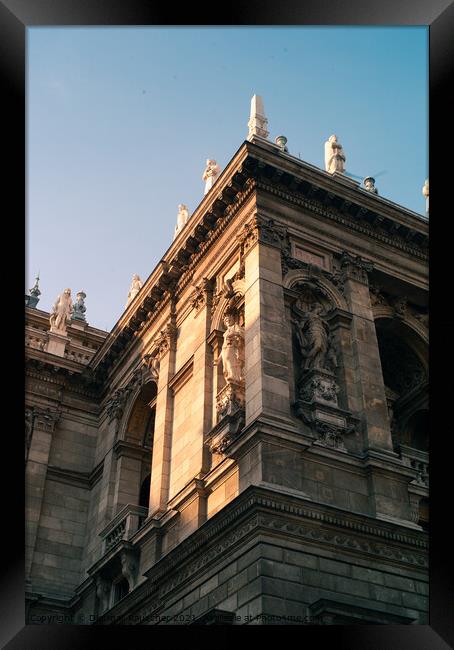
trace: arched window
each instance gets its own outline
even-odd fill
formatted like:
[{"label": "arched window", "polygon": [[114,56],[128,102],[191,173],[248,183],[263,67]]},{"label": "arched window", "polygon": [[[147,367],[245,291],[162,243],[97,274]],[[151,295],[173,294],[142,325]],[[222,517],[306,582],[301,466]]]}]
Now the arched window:
[{"label": "arched window", "polygon": [[132,462],[136,463],[137,467],[135,481],[134,479],[135,487],[129,490],[129,494],[135,490],[137,495],[135,503],[145,508],[148,508],[151,477],[151,472],[156,412],[157,384],[153,381],[149,381],[144,385],[135,400],[128,419],[124,435],[126,441],[142,448],[141,460],[133,461],[129,461],[128,470],[129,476],[131,476]]}]

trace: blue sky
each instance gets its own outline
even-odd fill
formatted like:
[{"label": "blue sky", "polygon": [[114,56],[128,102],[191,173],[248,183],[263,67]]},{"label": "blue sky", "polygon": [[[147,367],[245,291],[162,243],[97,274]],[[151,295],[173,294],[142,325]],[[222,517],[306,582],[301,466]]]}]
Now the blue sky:
[{"label": "blue sky", "polygon": [[347,155],[346,170],[361,176],[387,171],[375,179],[380,195],[424,215],[423,183],[428,174],[428,31],[426,27],[301,27],[163,28],[28,28],[27,139],[27,242],[26,291],[33,285],[36,272],[41,271],[39,308],[49,311],[58,294],[68,287],[86,292],[87,321],[93,326],[111,330],[123,311],[133,272],[146,279],[172,242],[179,202],[187,204],[191,215],[203,197],[204,184],[201,178],[206,159],[214,157],[223,169],[246,137],[251,95],[263,95],[271,140],[283,133],[288,139],[289,152],[323,169],[324,141],[335,132]]}]

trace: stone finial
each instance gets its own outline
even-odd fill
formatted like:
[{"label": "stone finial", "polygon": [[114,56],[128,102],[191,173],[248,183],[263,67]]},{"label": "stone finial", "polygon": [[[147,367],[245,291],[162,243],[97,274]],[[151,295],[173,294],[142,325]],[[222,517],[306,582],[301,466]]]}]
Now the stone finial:
[{"label": "stone finial", "polygon": [[345,173],[345,165],[346,157],[343,151],[343,147],[337,140],[337,136],[333,134],[329,138],[325,143],[325,170],[333,175],[334,172]]},{"label": "stone finial", "polygon": [[275,142],[280,149],[284,152],[288,153],[288,149],[286,145],[287,143],[287,139],[285,136],[281,135],[275,138]]},{"label": "stone finial", "polygon": [[367,191],[378,195],[378,191],[376,187],[375,186],[375,180],[373,177],[369,176],[365,178],[364,178],[363,182],[364,188]]},{"label": "stone finial", "polygon": [[267,139],[269,135],[269,131],[267,129],[268,121],[265,114],[262,96],[254,95],[251,100],[250,118],[248,124],[249,132],[247,138],[250,141],[256,136]]},{"label": "stone finial", "polygon": [[204,194],[206,195],[215,183],[220,173],[220,168],[216,161],[212,159],[207,159],[206,163],[206,167],[202,176],[202,178],[205,182],[205,189]]},{"label": "stone finial", "polygon": [[30,294],[27,298],[28,298],[27,303],[28,307],[35,308],[39,301],[39,297],[41,294],[41,292],[39,288],[39,272],[36,277],[34,286],[29,290]]},{"label": "stone finial", "polygon": [[67,324],[71,317],[73,309],[71,295],[71,289],[67,288],[63,293],[58,296],[54,305],[49,319],[50,323],[50,331],[65,336],[67,331]]},{"label": "stone finial", "polygon": [[143,285],[143,284],[140,278],[137,274],[132,275],[132,280],[130,288],[128,295],[127,302],[125,307],[127,307],[130,303],[137,295],[140,291]]},{"label": "stone finial", "polygon": [[430,180],[426,179],[424,185],[422,189],[422,193],[423,195],[426,199],[426,213],[429,213],[429,181]]},{"label": "stone finial", "polygon": [[178,207],[177,223],[175,227],[174,238],[175,239],[180,231],[181,231],[186,224],[189,218],[189,215],[187,207],[185,204],[179,204]]},{"label": "stone finial", "polygon": [[86,309],[84,302],[86,296],[85,292],[81,291],[76,294],[76,301],[73,305],[72,319],[75,320],[86,321],[85,315]]}]

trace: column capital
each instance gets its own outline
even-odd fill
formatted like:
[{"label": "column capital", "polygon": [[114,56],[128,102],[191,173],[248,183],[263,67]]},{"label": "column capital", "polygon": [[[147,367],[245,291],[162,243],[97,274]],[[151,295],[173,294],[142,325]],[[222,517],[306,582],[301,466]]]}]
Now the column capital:
[{"label": "column capital", "polygon": [[258,242],[267,245],[281,248],[285,238],[286,232],[284,228],[280,226],[273,220],[256,213],[244,226],[237,238],[243,250],[244,254]]},{"label": "column capital", "polygon": [[375,268],[372,262],[362,259],[359,255],[354,256],[343,250],[340,260],[341,273],[344,280],[352,280],[368,285],[368,274]]}]

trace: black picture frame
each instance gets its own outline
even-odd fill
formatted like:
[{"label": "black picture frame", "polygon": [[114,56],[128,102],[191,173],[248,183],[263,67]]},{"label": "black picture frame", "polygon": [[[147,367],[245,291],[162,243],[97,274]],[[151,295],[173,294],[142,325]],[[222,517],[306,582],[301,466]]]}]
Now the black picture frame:
[{"label": "black picture frame", "polygon": [[[25,57],[26,28],[34,26],[93,25],[354,25],[429,25],[430,53],[430,134],[431,236],[431,411],[444,415],[440,426],[431,425],[430,626],[300,627],[295,634],[306,644],[312,634],[316,643],[334,641],[336,650],[406,648],[432,650],[454,647],[454,586],[448,524],[450,519],[450,455],[447,448],[451,434],[449,407],[452,396],[451,336],[454,331],[454,318],[446,308],[446,286],[450,284],[451,239],[447,233],[451,221],[449,159],[443,160],[443,151],[447,149],[452,108],[447,96],[453,81],[454,3],[447,0],[333,0],[299,0],[276,3],[269,0],[249,0],[244,6],[218,5],[217,11],[191,4],[178,9],[177,19],[172,7],[164,8],[146,0],[0,0],[0,59],[3,100],[6,171],[3,199],[11,198],[11,204],[4,216],[4,229],[14,225],[18,252],[14,267],[19,266],[24,237],[25,181]],[[4,372],[9,378],[16,367],[18,382],[8,381],[4,389],[4,409],[13,413],[13,424],[4,430],[5,464],[12,466],[14,471],[3,490],[4,520],[2,540],[6,544],[1,575],[0,644],[10,650],[21,649],[93,647],[95,634],[103,644],[114,634],[118,642],[125,628],[101,628],[61,625],[24,626],[24,622],[23,489],[21,484],[23,451],[21,400],[17,395],[23,393],[23,370],[18,363],[17,349],[23,350],[23,307],[14,301],[22,301],[23,282],[8,299],[8,313],[18,313],[18,325],[8,319],[6,351],[12,355],[10,364],[4,361]],[[223,629],[221,635],[249,634],[257,634],[256,627]],[[137,641],[137,634],[148,634],[147,629],[128,627],[126,633]],[[184,627],[185,641],[192,642],[188,635],[196,632]],[[267,627],[258,631],[269,635],[273,631]],[[172,634],[172,630],[165,628],[159,633]],[[22,274],[16,273],[18,284]]]}]

